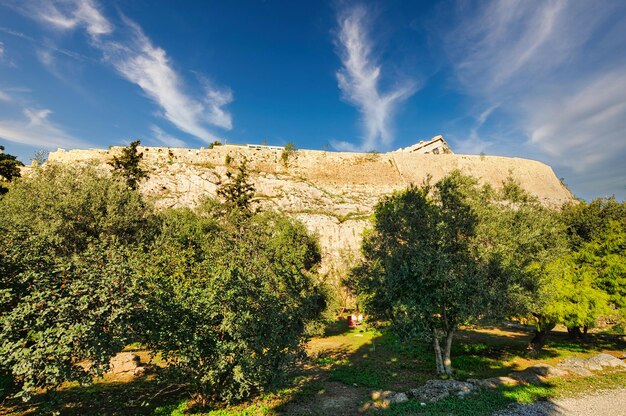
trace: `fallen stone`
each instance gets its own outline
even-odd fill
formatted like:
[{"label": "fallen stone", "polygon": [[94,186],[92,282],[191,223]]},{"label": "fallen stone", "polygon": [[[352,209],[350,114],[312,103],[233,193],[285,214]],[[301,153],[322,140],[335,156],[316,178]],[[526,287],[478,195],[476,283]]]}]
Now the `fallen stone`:
[{"label": "fallen stone", "polygon": [[569,374],[567,370],[554,367],[544,363],[540,363],[527,368],[525,371],[531,372],[543,377],[549,378],[554,377],[561,377],[566,376]]},{"label": "fallen stone", "polygon": [[590,370],[597,371],[602,369],[602,367],[596,364],[592,363],[585,359],[576,357],[570,357],[557,364],[557,367],[564,369],[578,375],[583,376],[590,376],[594,374]]},{"label": "fallen stone", "polygon": [[417,399],[421,402],[435,402],[444,398],[452,394],[457,394],[462,393],[463,395],[468,394],[475,390],[476,386],[472,383],[453,380],[428,380],[424,386],[409,390],[408,395]]},{"label": "fallen stone", "polygon": [[143,368],[141,364],[140,357],[135,354],[128,352],[121,352],[114,356],[110,361],[110,368],[109,373],[116,374],[124,374],[129,373],[134,375],[138,368]]},{"label": "fallen stone", "polygon": [[406,394],[404,393],[397,393],[397,394],[393,396],[390,400],[390,403],[393,404],[401,403],[406,402],[409,400]]},{"label": "fallen stone", "polygon": [[587,360],[589,363],[597,365],[601,367],[616,368],[626,368],[626,364],[620,359],[608,354],[602,353],[592,357]]},{"label": "fallen stone", "polygon": [[527,384],[541,384],[545,381],[541,376],[534,372],[525,370],[523,371],[514,372],[508,375],[519,382]]}]

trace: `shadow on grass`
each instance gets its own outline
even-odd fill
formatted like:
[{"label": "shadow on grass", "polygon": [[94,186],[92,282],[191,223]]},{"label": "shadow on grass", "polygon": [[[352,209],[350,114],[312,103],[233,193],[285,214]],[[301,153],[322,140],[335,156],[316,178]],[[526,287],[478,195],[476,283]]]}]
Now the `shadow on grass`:
[{"label": "shadow on grass", "polygon": [[[364,402],[369,401],[371,390],[384,389],[405,391],[418,386],[435,377],[434,355],[430,345],[422,342],[402,342],[388,330],[350,329],[345,322],[339,321],[331,327],[324,338],[314,340],[311,355],[291,372],[284,383],[246,403],[222,409],[192,409],[192,412],[218,416],[253,415],[357,415]],[[91,386],[68,386],[56,392],[37,396],[28,405],[15,401],[3,403],[0,413],[27,413],[46,414],[55,411],[68,415],[182,415],[187,406],[188,394],[175,386],[158,384],[152,377],[126,382],[98,382]],[[530,357],[525,349],[531,334],[520,329],[487,328],[479,331],[472,330],[460,331],[454,345],[452,353],[456,379],[483,378],[507,375],[518,368],[516,362],[520,357],[530,363],[569,354],[624,350],[626,343],[618,336],[592,335],[586,343],[571,342],[564,333],[553,333],[546,348],[539,356]],[[523,403],[552,397],[555,391],[578,389],[583,392],[590,387],[573,379],[553,384],[506,387],[499,390],[486,390],[463,399],[450,397],[433,404],[423,405],[415,400],[392,406],[382,412],[389,415],[438,414],[473,415],[490,414],[513,403]],[[620,380],[608,382],[626,384],[625,375]]]},{"label": "shadow on grass", "polygon": [[[315,365],[323,367],[323,374],[316,379],[317,393],[287,400],[274,409],[278,414],[296,415],[301,414],[318,414],[357,415],[362,404],[368,400],[372,390],[385,389],[397,391],[406,391],[421,385],[430,379],[436,378],[434,356],[431,346],[422,342],[402,342],[389,331],[379,332],[358,348],[347,354],[327,352],[317,355]],[[553,332],[545,350],[535,356],[526,349],[532,333],[521,328],[504,327],[460,331],[452,352],[455,373],[454,378],[460,380],[505,376],[543,360],[558,358],[578,353],[595,353],[608,350],[616,351],[626,348],[626,343],[618,336],[590,336],[588,342],[580,343],[569,340],[566,333]],[[572,390],[566,383],[559,380],[558,384],[526,385],[503,387],[498,390],[484,390],[479,394],[462,399],[451,397],[434,404],[423,405],[413,400],[403,404],[393,406],[384,414],[430,414],[487,415],[513,404],[545,400],[564,390]],[[598,384],[598,379],[589,381],[574,379],[572,385],[579,385],[581,393]],[[542,404],[542,414],[557,414],[553,404],[547,402]],[[618,382],[608,380],[607,388],[624,383],[626,375]],[[346,396],[341,400],[337,397],[337,389]],[[359,336],[353,331],[345,336]]]},{"label": "shadow on grass", "polygon": [[97,382],[88,386],[75,385],[35,396],[30,402],[24,403],[17,399],[7,400],[3,403],[1,414],[50,414],[73,415],[151,415],[157,407],[181,398],[186,394],[179,386],[160,384],[152,379],[144,377],[126,382],[117,381]]}]

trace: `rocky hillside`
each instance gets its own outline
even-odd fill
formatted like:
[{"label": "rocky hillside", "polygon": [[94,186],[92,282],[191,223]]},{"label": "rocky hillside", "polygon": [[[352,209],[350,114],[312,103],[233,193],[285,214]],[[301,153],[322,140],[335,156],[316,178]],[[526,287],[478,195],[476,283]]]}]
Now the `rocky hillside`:
[{"label": "rocky hillside", "polygon": [[[550,167],[537,161],[515,158],[443,154],[439,155],[402,153],[346,153],[304,150],[298,150],[284,157],[282,148],[226,145],[207,149],[176,149],[143,147],[145,169],[150,173],[150,179],[141,185],[141,191],[154,200],[157,208],[193,206],[202,195],[215,195],[218,180],[223,179],[226,171],[246,159],[256,187],[258,199],[264,209],[275,209],[288,213],[303,222],[310,230],[318,235],[324,258],[323,269],[327,272],[336,268],[343,269],[343,264],[358,253],[363,229],[367,226],[374,206],[381,196],[403,188],[411,183],[420,184],[430,175],[435,182],[455,168],[497,188],[509,175],[518,181],[525,190],[536,196],[547,206],[557,207],[572,199],[572,195],[560,182]],[[49,155],[49,162],[70,163],[93,161],[104,163],[121,149],[115,147],[108,150],[59,150]]]}]

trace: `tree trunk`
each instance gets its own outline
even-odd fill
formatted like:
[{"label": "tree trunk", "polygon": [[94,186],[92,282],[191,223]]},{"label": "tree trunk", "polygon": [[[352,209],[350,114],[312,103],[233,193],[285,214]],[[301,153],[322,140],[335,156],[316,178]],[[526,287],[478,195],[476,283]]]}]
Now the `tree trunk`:
[{"label": "tree trunk", "polygon": [[579,340],[583,339],[583,335],[580,329],[580,327],[569,327],[567,328],[568,334],[568,338],[571,340]]},{"label": "tree trunk", "polygon": [[445,373],[445,371],[442,357],[442,353],[439,341],[438,332],[437,330],[433,335],[433,345],[435,354],[436,364],[436,370],[438,375],[446,374]]},{"label": "tree trunk", "polygon": [[548,335],[555,326],[555,324],[547,324],[545,325],[539,325],[535,331],[534,336],[530,342],[528,349],[535,353],[539,353],[545,344],[547,340]]},{"label": "tree trunk", "polygon": [[451,350],[453,337],[454,333],[454,329],[452,329],[447,332],[446,337],[446,342],[443,363],[446,374],[451,375],[453,371],[452,367],[451,356]]}]

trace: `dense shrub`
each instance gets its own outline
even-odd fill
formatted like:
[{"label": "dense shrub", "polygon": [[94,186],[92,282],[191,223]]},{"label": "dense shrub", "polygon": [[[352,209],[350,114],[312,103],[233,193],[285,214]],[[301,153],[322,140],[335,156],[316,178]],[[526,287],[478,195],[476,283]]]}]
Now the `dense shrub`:
[{"label": "dense shrub", "polygon": [[128,189],[123,180],[111,177],[108,173],[91,166],[75,166],[48,165],[35,171],[32,175],[19,179],[12,187],[11,192],[3,196],[0,202],[0,222],[24,228],[48,241],[58,255],[67,255],[85,250],[90,242],[103,240],[114,241],[124,244],[131,244],[141,239],[140,234],[149,232],[148,221],[150,212],[139,194]]},{"label": "dense shrub", "polygon": [[195,211],[184,209],[164,213],[161,234],[141,264],[145,265],[142,284],[146,294],[143,299],[146,312],[144,335],[146,344],[170,363],[169,376],[190,385],[199,398],[232,402],[261,391],[277,379],[300,350],[306,323],[319,316],[325,305],[323,293],[311,272],[320,259],[317,246],[302,225],[277,214],[213,215],[221,210],[215,202],[209,202]]}]

